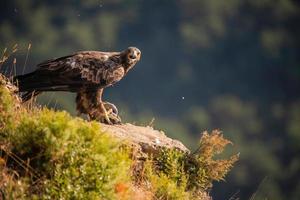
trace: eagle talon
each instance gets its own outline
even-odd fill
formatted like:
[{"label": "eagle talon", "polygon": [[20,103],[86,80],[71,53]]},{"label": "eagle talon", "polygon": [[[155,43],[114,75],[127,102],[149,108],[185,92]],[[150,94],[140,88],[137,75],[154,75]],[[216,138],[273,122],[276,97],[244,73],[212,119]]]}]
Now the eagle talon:
[{"label": "eagle talon", "polygon": [[103,119],[100,119],[100,121],[105,120],[108,124],[112,125],[112,123],[109,118],[109,114],[111,114],[106,110],[105,105],[106,104],[102,103],[101,103],[100,107],[101,105],[101,109],[103,112],[103,116],[102,114]]},{"label": "eagle talon", "polygon": [[116,106],[114,104],[107,102],[101,102],[98,108],[93,109],[93,111],[90,115],[90,118],[98,121],[102,123],[108,124],[110,125],[119,124],[121,123],[121,119],[118,115],[118,111]]},{"label": "eagle talon", "polygon": [[116,106],[114,104],[107,102],[103,102],[103,104],[105,109],[104,113],[106,111],[105,115],[105,119],[107,123],[112,125],[115,124],[119,124],[121,123],[121,119],[118,114],[118,110]]}]

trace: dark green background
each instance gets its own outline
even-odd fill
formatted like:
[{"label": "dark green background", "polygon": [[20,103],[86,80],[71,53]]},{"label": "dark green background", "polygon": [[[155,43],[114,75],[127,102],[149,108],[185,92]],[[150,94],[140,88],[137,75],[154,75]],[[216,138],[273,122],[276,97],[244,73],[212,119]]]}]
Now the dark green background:
[{"label": "dark green background", "polygon": [[[165,130],[168,135],[181,140],[191,148],[195,148],[201,132],[205,130],[221,129],[226,137],[234,141],[234,146],[228,152],[241,152],[240,160],[226,178],[226,182],[216,183],[211,193],[217,199],[228,199],[235,194],[242,199],[248,199],[256,192],[255,199],[266,199],[277,200],[284,199],[295,200],[300,198],[300,32],[300,7],[298,1],[288,0],[229,0],[225,1],[211,0],[183,0],[179,1],[163,0],[108,0],[104,1],[88,0],[83,1],[51,0],[40,1],[12,0],[0,0],[0,49],[11,48],[16,42],[19,49],[1,69],[3,71],[12,67],[12,59],[16,56],[18,73],[22,73],[28,44],[32,44],[26,67],[26,72],[32,71],[37,63],[50,58],[62,56],[81,50],[120,51],[129,46],[137,46],[142,52],[142,59],[130,73],[121,82],[105,91],[104,98],[118,106],[124,121],[147,125],[155,118],[154,127]],[[62,93],[41,95],[39,102],[60,109],[66,109],[75,115],[74,95]]]}]

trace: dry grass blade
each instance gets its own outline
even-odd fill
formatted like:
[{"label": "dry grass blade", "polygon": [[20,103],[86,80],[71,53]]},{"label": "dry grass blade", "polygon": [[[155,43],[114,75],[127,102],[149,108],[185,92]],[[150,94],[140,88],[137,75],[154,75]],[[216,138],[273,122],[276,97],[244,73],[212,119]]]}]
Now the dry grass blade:
[{"label": "dry grass blade", "polygon": [[230,200],[240,200],[238,199],[240,198],[236,197],[240,192],[240,190],[239,190],[233,194],[229,199]]},{"label": "dry grass blade", "polygon": [[14,71],[14,75],[15,77],[17,72],[16,67],[16,62],[17,62],[15,57],[13,61],[13,65],[14,69],[13,67]]},{"label": "dry grass blade", "polygon": [[149,123],[148,126],[153,127],[154,127],[155,118],[153,117]]},{"label": "dry grass blade", "polygon": [[7,52],[7,48],[6,47],[3,51],[2,55],[0,59],[0,67],[4,64],[2,63],[6,63],[5,62],[8,58]]},{"label": "dry grass blade", "polygon": [[37,178],[40,178],[40,176],[28,163],[24,161],[19,157],[10,151],[2,147],[1,146],[1,150],[2,150],[12,159],[21,167],[26,171],[32,175]]},{"label": "dry grass blade", "polygon": [[[12,48],[11,52],[9,53],[7,48],[4,49],[2,55],[0,59],[0,69],[4,63],[8,60],[10,56],[16,52],[17,52],[18,48],[17,50],[18,45],[16,43]],[[16,62],[16,59],[14,58],[13,64],[17,63]],[[11,70],[10,75],[12,72]],[[7,68],[6,69],[7,71]],[[5,73],[6,75],[6,72]]]},{"label": "dry grass blade", "polygon": [[266,180],[267,180],[267,176],[265,177],[264,178],[260,183],[256,191],[254,192],[249,200],[254,200],[261,187]]},{"label": "dry grass blade", "polygon": [[18,44],[15,44],[12,48],[12,53],[14,53],[18,50],[17,46],[18,48]]},{"label": "dry grass blade", "polygon": [[31,48],[31,43],[29,43],[28,46],[25,60],[24,65],[22,70],[22,74],[24,74],[25,68],[28,60],[29,52]]},{"label": "dry grass blade", "polygon": [[54,97],[54,93],[52,93],[46,105],[48,108],[49,106],[52,102]]},{"label": "dry grass blade", "polygon": [[58,101],[56,99],[55,102],[53,109],[54,107],[54,110],[57,110],[57,105]]},{"label": "dry grass blade", "polygon": [[6,53],[7,49],[8,48],[4,48],[2,58],[5,53]]}]

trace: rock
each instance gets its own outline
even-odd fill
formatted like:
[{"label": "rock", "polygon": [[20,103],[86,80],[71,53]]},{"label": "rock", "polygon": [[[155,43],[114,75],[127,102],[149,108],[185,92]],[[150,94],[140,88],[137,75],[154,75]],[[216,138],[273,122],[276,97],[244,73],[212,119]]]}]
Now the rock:
[{"label": "rock", "polygon": [[131,143],[132,145],[140,147],[141,151],[148,154],[150,153],[154,154],[158,152],[161,148],[176,149],[183,152],[190,153],[189,149],[183,145],[180,141],[172,139],[168,137],[161,131],[155,130],[149,126],[146,127],[142,126],[138,126],[127,123],[125,124],[117,125],[113,125],[101,124],[103,131],[107,132],[122,140],[125,140]]}]

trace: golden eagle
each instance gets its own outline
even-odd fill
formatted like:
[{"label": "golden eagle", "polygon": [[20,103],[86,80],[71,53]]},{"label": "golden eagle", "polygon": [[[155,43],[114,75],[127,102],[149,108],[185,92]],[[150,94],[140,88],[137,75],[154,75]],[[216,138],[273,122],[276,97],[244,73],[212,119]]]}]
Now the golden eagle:
[{"label": "golden eagle", "polygon": [[141,52],[137,47],[130,47],[121,52],[84,51],[75,53],[71,55],[49,60],[39,64],[34,72],[28,74],[16,76],[14,79],[15,83],[18,85],[23,101],[26,101],[44,91],[68,91],[77,93],[76,101],[77,107],[77,111],[81,114],[87,114],[91,120],[98,120],[102,122],[111,124],[119,122],[118,113],[116,107],[110,103],[102,101],[103,88],[111,86],[121,80],[136,63],[140,60]]}]

